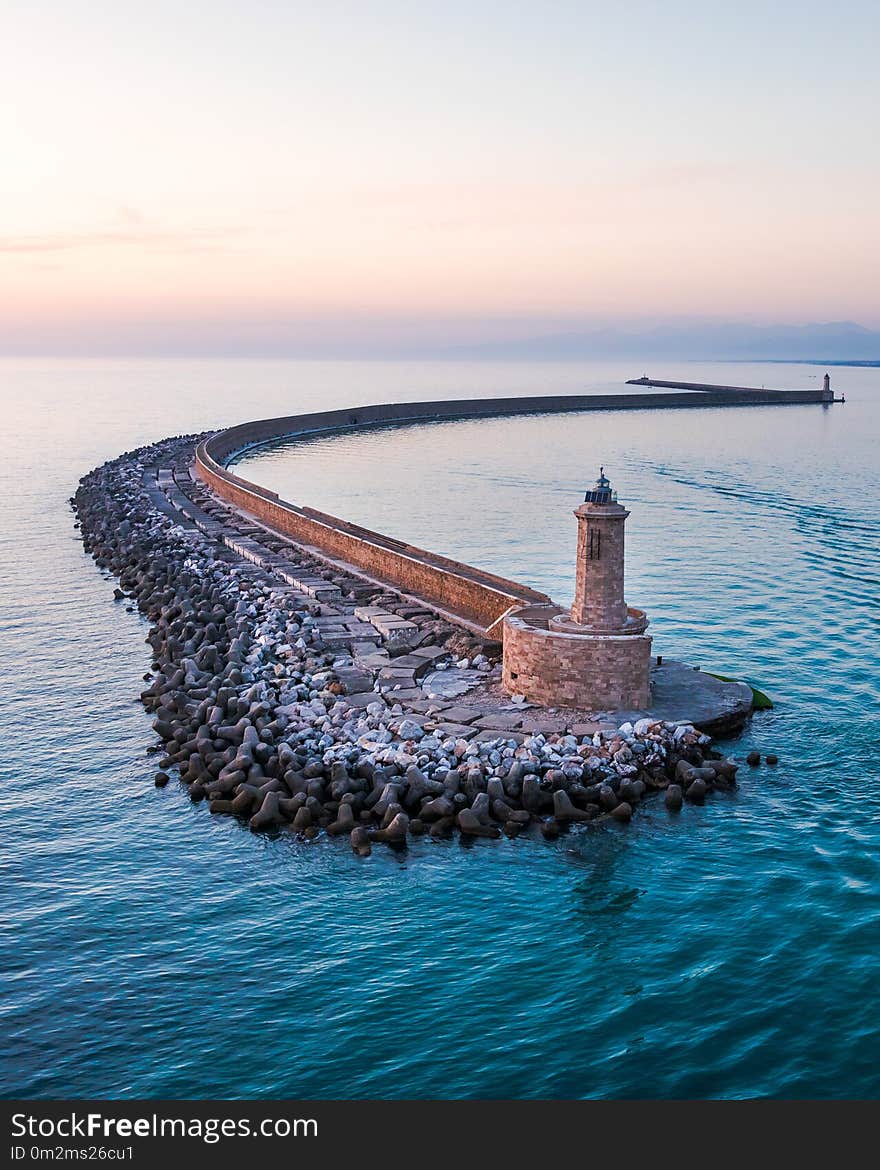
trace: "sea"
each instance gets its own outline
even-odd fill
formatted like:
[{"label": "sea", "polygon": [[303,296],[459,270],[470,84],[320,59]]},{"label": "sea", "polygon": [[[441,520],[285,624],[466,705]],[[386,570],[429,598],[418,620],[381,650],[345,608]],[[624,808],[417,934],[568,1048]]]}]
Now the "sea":
[{"label": "sea", "polygon": [[500,395],[611,392],[632,376],[799,388],[819,385],[825,367],[805,364],[590,362],[351,362],[26,359],[0,361],[5,456],[0,466],[0,868],[3,878],[0,1094],[8,1098],[873,1098],[880,1083],[880,369],[831,367],[832,385],[846,404],[581,413],[397,427],[251,451],[237,470],[285,496],[537,587],[564,604],[573,592],[576,507],[602,466],[631,513],[627,528],[627,601],[649,612],[655,651],[760,686],[775,704],[721,748],[742,762],[751,749],[778,755],[778,766],[742,767],[738,789],[671,816],[659,800],[643,804],[631,825],[580,826],[556,840],[418,841],[404,854],[377,848],[365,861],[341,841],[258,835],[191,802],[179,784],[156,790],[150,721],[137,699],[150,661],[145,620],[113,600],[114,582],[82,552],[68,498],[92,467],[149,441],[263,417],[375,402]]}]

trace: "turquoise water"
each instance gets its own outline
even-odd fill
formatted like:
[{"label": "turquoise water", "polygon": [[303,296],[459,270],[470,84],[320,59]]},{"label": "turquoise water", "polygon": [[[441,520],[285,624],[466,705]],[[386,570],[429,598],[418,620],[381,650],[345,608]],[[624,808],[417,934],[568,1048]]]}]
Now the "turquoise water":
[{"label": "turquoise water", "polygon": [[[880,1087],[880,789],[877,761],[880,558],[880,371],[833,369],[845,406],[559,416],[390,430],[254,454],[241,470],[285,495],[529,582],[564,601],[570,595],[578,495],[602,461],[632,513],[628,526],[628,601],[650,610],[656,650],[760,682],[778,703],[730,747],[778,752],[777,769],[744,770],[739,790],[672,818],[654,801],[631,824],[574,832],[553,842],[420,843],[405,856],[376,851],[365,864],[341,841],[308,845],[260,837],[192,805],[177,787],[153,788],[149,721],[136,700],[148,661],[144,622],[112,601],[112,585],[81,552],[66,502],[81,474],[125,449],[173,433],[304,408],[453,395],[602,389],[643,371],[616,364],[4,363],[0,363],[5,420],[0,627],[4,913],[2,1094],[38,1097],[341,1097],[876,1096]],[[687,365],[691,379],[811,386],[822,369]],[[650,369],[657,378],[683,373],[670,365]]]}]

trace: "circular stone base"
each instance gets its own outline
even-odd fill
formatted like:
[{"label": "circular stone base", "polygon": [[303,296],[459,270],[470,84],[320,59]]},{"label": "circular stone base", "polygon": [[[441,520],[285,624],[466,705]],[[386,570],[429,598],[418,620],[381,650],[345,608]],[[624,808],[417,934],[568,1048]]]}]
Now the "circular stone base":
[{"label": "circular stone base", "polygon": [[644,633],[649,623],[647,617],[640,611],[630,609],[626,622],[621,626],[605,628],[593,625],[589,626],[574,622],[567,612],[563,612],[549,618],[548,627],[550,631],[571,635],[588,637],[593,636],[625,636],[630,634],[634,635]]},{"label": "circular stone base", "polygon": [[650,701],[650,666],[651,636],[636,631],[603,633],[572,623],[572,630],[559,628],[565,617],[553,608],[535,606],[509,614],[504,618],[503,684],[508,693],[523,695],[528,701],[550,706],[606,708],[646,708]]}]

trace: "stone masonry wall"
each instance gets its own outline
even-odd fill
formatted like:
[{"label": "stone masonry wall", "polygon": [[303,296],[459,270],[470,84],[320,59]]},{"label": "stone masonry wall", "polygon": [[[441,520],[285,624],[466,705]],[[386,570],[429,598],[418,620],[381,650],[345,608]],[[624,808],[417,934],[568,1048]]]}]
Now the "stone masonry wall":
[{"label": "stone masonry wall", "polygon": [[[624,597],[624,539],[626,511],[620,508],[620,516],[607,515],[603,509],[586,505],[576,511],[578,526],[576,588],[571,618],[577,623],[603,629],[621,628],[626,623],[627,609]],[[590,530],[596,531],[598,552],[592,559],[589,554]]]},{"label": "stone masonry wall", "polygon": [[[217,495],[302,544],[310,546],[355,566],[376,579],[433,604],[486,630],[509,608],[529,600],[549,600],[546,596],[511,582],[509,590],[492,582],[502,580],[446,558],[433,558],[438,564],[422,558],[419,551],[402,544],[395,548],[384,545],[380,535],[357,529],[343,521],[333,524],[331,516],[320,518],[279,499],[277,495],[211,467],[207,462],[197,459],[197,473]],[[499,628],[491,636],[501,639]]]},{"label": "stone masonry wall", "polygon": [[593,636],[559,634],[532,626],[513,614],[504,619],[503,685],[509,693],[522,694],[530,701],[547,705],[597,709],[610,708],[646,709],[650,701],[651,636],[647,635]]}]

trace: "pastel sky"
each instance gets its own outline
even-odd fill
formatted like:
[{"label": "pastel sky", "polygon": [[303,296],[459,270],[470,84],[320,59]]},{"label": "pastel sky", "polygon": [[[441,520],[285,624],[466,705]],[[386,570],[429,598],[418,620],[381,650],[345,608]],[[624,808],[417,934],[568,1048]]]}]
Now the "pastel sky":
[{"label": "pastel sky", "polygon": [[310,0],[148,0],[9,0],[0,7],[0,150],[0,349],[47,351],[120,345],[153,349],[259,348],[261,335],[347,344],[361,336],[436,340],[530,334],[576,324],[689,317],[795,322],[849,319],[880,327],[880,83],[877,0],[698,0]]}]

